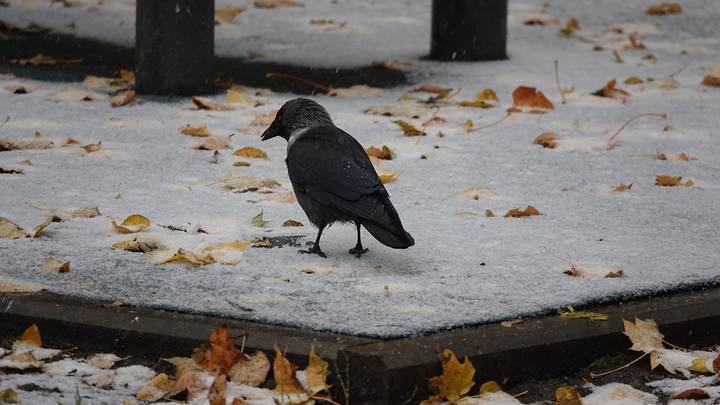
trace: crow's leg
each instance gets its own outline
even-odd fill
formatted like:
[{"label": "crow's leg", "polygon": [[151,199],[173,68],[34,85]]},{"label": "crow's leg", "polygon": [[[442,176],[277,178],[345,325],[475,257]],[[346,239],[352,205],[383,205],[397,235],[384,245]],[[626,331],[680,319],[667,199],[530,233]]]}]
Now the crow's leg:
[{"label": "crow's leg", "polygon": [[324,229],[324,226],[320,227],[319,228],[319,229],[317,237],[313,245],[310,249],[304,250],[298,250],[299,253],[308,254],[316,254],[320,256],[321,257],[325,258],[327,257],[325,253],[321,251],[319,243],[320,241],[321,235]]},{"label": "crow's leg", "polygon": [[361,226],[360,222],[356,221],[357,233],[357,243],[355,247],[349,250],[349,253],[357,255],[355,256],[357,257],[361,257],[361,256],[369,251],[370,250],[366,248],[364,249],[361,242]]}]

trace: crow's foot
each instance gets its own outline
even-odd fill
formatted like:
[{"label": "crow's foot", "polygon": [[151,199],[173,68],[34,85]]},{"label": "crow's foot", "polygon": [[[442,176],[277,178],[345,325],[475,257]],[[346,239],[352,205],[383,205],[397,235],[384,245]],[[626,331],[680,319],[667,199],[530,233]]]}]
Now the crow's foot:
[{"label": "crow's foot", "polygon": [[366,248],[363,249],[361,245],[359,246],[357,246],[349,250],[349,253],[354,255],[359,258],[360,257],[364,254],[368,252],[369,250],[370,249]]},{"label": "crow's foot", "polygon": [[306,250],[298,250],[299,253],[306,254],[316,254],[319,256],[323,258],[327,257],[325,253],[321,251],[321,250],[318,245],[313,245],[312,247]]}]

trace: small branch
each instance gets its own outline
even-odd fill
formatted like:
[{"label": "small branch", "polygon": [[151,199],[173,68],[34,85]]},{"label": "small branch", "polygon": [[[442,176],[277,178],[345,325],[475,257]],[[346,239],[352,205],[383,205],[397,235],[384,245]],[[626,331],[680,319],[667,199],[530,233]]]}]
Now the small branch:
[{"label": "small branch", "polygon": [[626,368],[629,367],[643,358],[649,354],[651,353],[647,352],[646,352],[634,360],[624,365],[614,369],[600,373],[590,373],[590,377],[592,378],[596,378],[611,374]]},{"label": "small branch", "polygon": [[308,397],[311,399],[321,401],[328,403],[332,405],[342,405],[334,401],[329,398],[313,395]]},{"label": "small branch", "polygon": [[514,395],[511,395],[515,398],[517,398],[521,396],[525,395],[530,391],[526,390],[524,391]]},{"label": "small branch", "polygon": [[613,143],[617,137],[630,123],[639,118],[647,116],[651,116],[656,117],[662,119],[667,119],[667,113],[641,113],[632,117],[623,124],[621,128],[616,131],[608,140],[608,144]]},{"label": "small branch", "polygon": [[30,207],[41,211],[50,212],[55,211],[52,209],[44,208],[36,206],[31,203],[26,201],[25,204]]},{"label": "small branch", "polygon": [[566,105],[566,99],[560,83],[559,76],[559,64],[558,60],[555,60],[554,63],[555,79],[558,90],[562,99],[562,103]]},{"label": "small branch", "polygon": [[674,76],[679,74],[683,72],[688,66],[689,65],[685,64],[672,73],[667,76],[667,77],[675,79],[674,78]]},{"label": "small branch", "polygon": [[662,342],[663,343],[668,346],[674,349],[686,352],[692,352],[693,350],[678,346],[667,341],[663,339]]},{"label": "small branch", "polygon": [[506,119],[511,116],[512,112],[507,112],[504,116],[496,121],[484,126],[477,127],[469,130],[468,132],[474,132],[479,130],[488,128],[496,125],[500,123]]},{"label": "small branch", "polygon": [[330,93],[331,89],[328,87],[319,83],[293,75],[284,73],[274,72],[266,73],[266,77],[280,77],[289,79],[303,83],[313,87],[314,89],[319,90],[326,94]]}]

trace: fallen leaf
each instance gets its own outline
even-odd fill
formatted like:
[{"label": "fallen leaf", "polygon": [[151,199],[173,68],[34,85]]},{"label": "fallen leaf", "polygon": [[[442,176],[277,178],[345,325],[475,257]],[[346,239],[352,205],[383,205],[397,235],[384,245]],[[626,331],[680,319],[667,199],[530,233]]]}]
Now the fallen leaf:
[{"label": "fallen leaf", "polygon": [[640,77],[636,76],[631,76],[624,80],[623,83],[631,85],[639,84],[643,83],[643,81]]},{"label": "fallen leaf", "polygon": [[127,305],[126,304],[124,301],[120,300],[116,300],[112,302],[107,304],[105,304],[101,305],[105,308],[115,308],[123,306]]},{"label": "fallen leaf", "polygon": [[296,203],[297,199],[294,193],[295,192],[288,192],[284,193],[279,193],[275,195],[273,199],[281,203],[292,204]]},{"label": "fallen leaf", "polygon": [[617,185],[611,186],[612,191],[617,192],[621,192],[630,191],[633,185],[633,183],[626,184],[622,183]]},{"label": "fallen leaf", "polygon": [[63,222],[62,218],[53,212],[52,212],[46,217],[45,221],[36,227],[35,228],[30,236],[33,238],[36,238],[42,235],[44,231],[51,223],[58,222]]},{"label": "fallen leaf", "polygon": [[534,206],[528,205],[525,210],[522,210],[515,208],[512,209],[507,212],[504,217],[527,217],[531,216],[542,215]]},{"label": "fallen leaf", "polygon": [[693,360],[689,368],[688,369],[696,373],[707,374],[715,374],[712,366],[712,362],[705,358],[698,358]]},{"label": "fallen leaf", "polygon": [[109,369],[113,367],[119,361],[124,359],[112,353],[99,353],[91,356],[87,359],[88,363],[97,367],[101,369]]},{"label": "fallen leaf", "polygon": [[101,148],[102,141],[97,142],[99,143],[85,145],[81,147],[88,153],[93,153],[99,151]]},{"label": "fallen leaf", "polygon": [[658,151],[656,154],[656,158],[659,160],[668,160],[668,157],[666,153]]},{"label": "fallen leaf", "polygon": [[202,368],[216,374],[227,374],[230,369],[243,355],[235,346],[227,331],[226,325],[222,325],[211,333],[209,340],[209,347],[204,353],[202,359],[199,363]]},{"label": "fallen leaf", "polygon": [[175,252],[161,251],[154,253],[151,257],[155,264],[161,265],[164,264],[182,264],[196,266],[201,266],[214,263],[216,261],[210,256],[201,256],[187,249],[179,248]]},{"label": "fallen leaf", "polygon": [[254,216],[251,220],[251,224],[254,226],[263,228],[266,227],[269,222],[265,220],[264,219],[264,213],[262,210],[261,212]]},{"label": "fallen leaf", "polygon": [[298,227],[305,226],[300,222],[295,220],[289,219],[284,222],[283,221],[282,227]]},{"label": "fallen leaf", "polygon": [[136,95],[135,91],[131,90],[125,90],[112,97],[110,100],[111,106],[114,108],[134,104],[136,101]]},{"label": "fallen leaf", "polygon": [[304,7],[303,5],[295,0],[256,0],[253,5],[258,8],[272,9],[277,8],[287,8]]},{"label": "fallen leaf", "polygon": [[42,340],[39,329],[36,324],[32,324],[31,326],[26,329],[20,337],[19,341],[27,344],[34,347],[42,347]]},{"label": "fallen leaf", "polygon": [[549,110],[554,110],[554,106],[550,100],[546,98],[542,92],[533,87],[520,86],[513,91],[513,106],[518,109],[529,109],[533,113],[543,113]]},{"label": "fallen leaf", "polygon": [[466,122],[465,120],[461,126],[466,132],[470,132],[473,129],[474,125],[473,121],[471,119],[467,119]]},{"label": "fallen leaf", "polygon": [[475,99],[470,101],[461,101],[457,104],[464,107],[471,107],[484,108],[484,109],[497,107],[499,105],[499,101],[496,94],[492,89],[487,88],[480,91],[475,94]]},{"label": "fallen leaf", "polygon": [[243,161],[237,161],[233,163],[233,167],[249,167],[251,164],[249,162]]},{"label": "fallen leaf", "polygon": [[65,146],[73,145],[74,144],[78,144],[79,142],[73,138],[72,137],[68,137],[63,144]]},{"label": "fallen leaf", "polygon": [[594,312],[584,311],[575,311],[572,307],[568,307],[568,309],[560,312],[560,316],[566,318],[580,318],[600,321],[604,321],[608,320],[608,316],[606,314]]},{"label": "fallen leaf", "polygon": [[215,9],[215,19],[225,23],[231,23],[239,13],[244,12],[247,8],[246,4],[238,7],[224,6],[226,7],[219,7]]},{"label": "fallen leaf", "polygon": [[0,403],[16,404],[20,404],[21,402],[15,390],[11,388],[8,388],[0,390]]},{"label": "fallen leaf", "polygon": [[239,90],[237,86],[233,86],[233,88],[228,89],[226,93],[228,103],[235,104],[244,104],[251,107],[257,107],[264,104],[259,101],[254,99],[248,95]]},{"label": "fallen leaf", "polygon": [[495,215],[492,210],[486,208],[484,212],[486,217],[495,217]]},{"label": "fallen leaf", "polygon": [[53,257],[49,257],[46,262],[40,265],[40,268],[44,270],[49,272],[60,273],[66,273],[70,271],[70,261],[62,262],[58,260]]},{"label": "fallen leaf", "polygon": [[436,395],[430,398],[440,401],[445,400],[453,402],[460,398],[469,392],[474,385],[475,368],[466,356],[462,364],[450,349],[443,349],[441,354],[443,374],[439,376],[433,377],[428,380],[428,386]]},{"label": "fallen leaf", "polygon": [[138,390],[135,395],[139,400],[151,402],[157,401],[164,397],[175,385],[175,381],[170,379],[167,374],[163,373],[158,374],[145,385]]},{"label": "fallen leaf", "polygon": [[264,383],[271,368],[270,361],[262,350],[257,350],[251,355],[244,355],[229,371],[228,375],[233,383],[248,385],[256,387],[261,385]]},{"label": "fallen leaf", "polygon": [[533,140],[533,144],[538,144],[544,147],[544,148],[548,148],[553,149],[557,147],[558,143],[557,144],[558,136],[556,133],[550,132],[544,132],[539,135]]},{"label": "fallen leaf", "polygon": [[193,104],[199,109],[202,110],[227,111],[232,111],[234,107],[214,102],[208,99],[196,96],[193,96],[192,99]]},{"label": "fallen leaf", "polygon": [[638,40],[636,36],[632,33],[628,36],[629,44],[624,47],[627,49],[646,49],[646,48],[645,44]]},{"label": "fallen leaf", "polygon": [[330,386],[326,384],[326,379],[329,374],[328,369],[328,363],[320,358],[315,351],[315,345],[313,344],[310,351],[308,365],[304,371],[305,373],[306,385],[310,394],[315,394],[330,388]]},{"label": "fallen leaf", "polygon": [[522,21],[524,25],[538,26],[542,26],[552,24],[559,24],[560,21],[558,19],[542,13],[535,14],[529,15],[522,17]]},{"label": "fallen leaf", "polygon": [[575,35],[575,32],[581,30],[580,24],[576,18],[571,18],[569,19],[568,19],[564,27],[559,30],[560,35],[566,36],[567,37],[571,37]]},{"label": "fallen leaf", "polygon": [[138,237],[134,237],[134,238],[127,240],[115,243],[110,247],[113,249],[130,251],[131,252],[148,253],[160,249],[165,249],[165,247],[159,243],[155,241],[143,238]]},{"label": "fallen leaf", "polygon": [[656,323],[652,320],[643,320],[636,318],[634,322],[623,320],[624,330],[624,334],[629,338],[633,345],[630,349],[631,350],[650,353],[663,348],[663,336],[659,331]]},{"label": "fallen leaf", "polygon": [[698,160],[697,158],[690,156],[683,152],[682,152],[677,155],[677,160],[685,161]]},{"label": "fallen leaf", "polygon": [[672,394],[670,397],[671,400],[678,399],[688,399],[692,400],[701,399],[706,399],[711,398],[709,394],[705,391],[699,388],[692,388],[694,389],[689,389],[676,393]]},{"label": "fallen leaf", "polygon": [[385,145],[383,145],[379,148],[372,146],[369,148],[367,150],[368,155],[379,159],[386,160],[391,160],[393,156],[391,150]]},{"label": "fallen leaf", "polygon": [[624,100],[631,96],[630,94],[624,90],[616,87],[616,80],[612,79],[602,88],[590,94],[595,96],[602,97]]},{"label": "fallen leaf", "polygon": [[511,327],[515,325],[524,323],[525,322],[521,319],[512,319],[514,320],[509,320],[503,321],[499,324],[504,327]]},{"label": "fallen leaf", "polygon": [[720,74],[709,74],[704,76],[702,81],[701,83],[702,85],[720,87]]},{"label": "fallen leaf", "polygon": [[47,287],[37,283],[30,282],[19,280],[8,279],[0,276],[0,293],[31,293],[43,291],[47,290]]},{"label": "fallen leaf", "polygon": [[15,141],[7,139],[0,138],[0,151],[23,150],[39,150],[46,149],[50,148],[54,143],[50,141],[33,141],[29,142],[21,141]]},{"label": "fallen leaf", "polygon": [[75,209],[68,212],[59,212],[56,214],[63,219],[72,218],[84,218],[86,219],[96,217],[101,215],[99,208],[94,206],[92,207],[84,207]]},{"label": "fallen leaf", "polygon": [[260,113],[256,114],[250,124],[250,125],[255,126],[266,126],[271,125],[275,118],[277,114],[278,110],[273,110],[267,113]]},{"label": "fallen leaf", "polygon": [[661,3],[663,4],[649,6],[645,10],[645,14],[656,15],[678,14],[682,13],[682,8],[680,4],[676,3]]},{"label": "fallen leaf", "polygon": [[557,389],[555,393],[556,401],[556,405],[582,405],[582,401],[580,396],[577,390],[574,386],[562,386]]},{"label": "fallen leaf", "polygon": [[419,92],[432,93],[442,97],[443,98],[450,94],[453,89],[451,88],[444,88],[440,86],[434,85],[422,85],[410,91],[413,92]]},{"label": "fallen leaf", "polygon": [[658,175],[656,177],[656,183],[654,183],[658,186],[677,186],[681,185],[681,181],[682,177],[680,176]]},{"label": "fallen leaf", "polygon": [[204,138],[201,142],[193,146],[194,149],[203,150],[214,150],[227,149],[231,147],[231,136],[209,136]]},{"label": "fallen leaf", "polygon": [[221,181],[225,187],[229,188],[234,192],[240,193],[256,191],[262,188],[274,188],[280,185],[276,180],[269,178],[261,179],[251,175],[239,174],[229,174]]},{"label": "fallen leaf", "polygon": [[258,148],[247,146],[249,147],[244,147],[233,152],[234,156],[250,158],[268,159],[268,156],[266,152]]},{"label": "fallen leaf", "polygon": [[176,366],[176,380],[174,388],[165,396],[170,398],[187,391],[187,402],[191,400],[207,390],[207,384],[201,367],[194,360],[187,358],[172,358],[167,360]]},{"label": "fallen leaf", "polygon": [[423,108],[416,104],[411,104],[405,103],[400,105],[380,106],[375,106],[363,111],[366,113],[385,116],[402,116],[415,119],[419,118],[427,113],[427,108]]},{"label": "fallen leaf", "polygon": [[467,198],[474,200],[477,200],[493,198],[497,197],[499,195],[487,188],[483,187],[472,187],[456,193],[454,193],[454,197]]},{"label": "fallen leaf", "polygon": [[240,262],[241,258],[242,258],[240,254],[246,250],[249,245],[249,243],[245,241],[235,241],[233,242],[216,244],[205,247],[202,251],[202,257],[206,258],[216,263],[228,265],[234,265]]},{"label": "fallen leaf", "polygon": [[399,173],[398,172],[390,171],[391,170],[378,169],[377,171],[382,184],[387,184],[393,182],[399,177]]},{"label": "fallen leaf", "polygon": [[363,85],[354,85],[348,88],[331,88],[328,94],[329,96],[340,97],[351,97],[372,96],[380,94],[381,90],[379,89],[362,84]]},{"label": "fallen leaf", "polygon": [[618,269],[613,271],[608,272],[605,276],[605,278],[620,278],[624,277],[624,270],[622,269]]},{"label": "fallen leaf", "polygon": [[401,128],[406,136],[423,136],[427,134],[419,129],[418,129],[413,125],[403,120],[394,120],[393,122]]},{"label": "fallen leaf", "polygon": [[569,268],[566,270],[562,272],[565,274],[574,277],[582,277],[585,275],[581,268],[573,264],[571,264]]},{"label": "fallen leaf", "polygon": [[209,405],[226,405],[225,397],[227,390],[227,375],[223,374],[217,374],[213,381],[211,385],[208,393],[208,397]]},{"label": "fallen leaf", "polygon": [[124,234],[135,233],[143,231],[150,226],[150,220],[146,217],[139,214],[134,214],[129,216],[119,225],[113,220],[111,220],[113,228],[116,232]]},{"label": "fallen leaf", "polygon": [[13,239],[29,237],[30,235],[21,228],[16,224],[0,216],[0,238]]},{"label": "fallen leaf", "polygon": [[305,392],[302,386],[296,378],[296,369],[298,368],[287,360],[277,344],[275,346],[275,358],[273,364],[273,371],[275,383],[276,385],[275,390],[284,394],[303,393]]},{"label": "fallen leaf", "polygon": [[206,137],[210,136],[209,130],[207,125],[200,126],[194,127],[188,124],[180,130],[180,133],[186,135],[198,137]]},{"label": "fallen leaf", "polygon": [[118,72],[118,77],[119,75],[120,79],[129,83],[134,83],[135,81],[135,77],[134,72],[126,69],[125,69],[120,68]]}]

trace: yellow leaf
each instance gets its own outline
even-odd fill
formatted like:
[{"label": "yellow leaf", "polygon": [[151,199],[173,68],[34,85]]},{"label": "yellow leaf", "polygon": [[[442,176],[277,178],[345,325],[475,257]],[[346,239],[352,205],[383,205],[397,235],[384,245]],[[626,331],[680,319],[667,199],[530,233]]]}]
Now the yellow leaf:
[{"label": "yellow leaf", "polygon": [[406,136],[422,136],[426,135],[426,133],[417,128],[413,125],[403,120],[394,120],[393,122],[401,128]]},{"label": "yellow leaf", "polygon": [[717,87],[720,86],[720,75],[716,75],[708,74],[703,77],[702,84],[708,86],[713,86]]},{"label": "yellow leaf", "polygon": [[574,386],[562,386],[557,389],[555,394],[556,398],[556,405],[582,405],[581,398],[577,390]]},{"label": "yellow leaf", "polygon": [[111,107],[115,107],[114,108],[132,104],[136,101],[136,95],[135,91],[131,90],[127,90],[119,93],[111,98]]},{"label": "yellow leaf", "polygon": [[386,184],[390,183],[394,181],[399,177],[399,173],[397,172],[387,170],[379,169],[378,170],[378,174],[382,184]]},{"label": "yellow leaf", "polygon": [[226,23],[231,23],[235,18],[238,14],[246,10],[248,6],[244,6],[237,7],[233,7],[227,6],[223,7],[219,7],[215,9],[215,18],[220,21]]},{"label": "yellow leaf", "polygon": [[266,152],[258,148],[248,146],[237,150],[233,154],[234,156],[250,158],[268,159],[268,156]]},{"label": "yellow leaf", "polygon": [[30,235],[21,228],[16,224],[0,216],[0,238],[13,239],[29,237]]},{"label": "yellow leaf", "polygon": [[652,320],[643,320],[636,318],[634,323],[623,319],[624,333],[629,338],[633,345],[629,350],[639,351],[649,353],[663,348],[663,336],[659,331],[656,323]]},{"label": "yellow leaf", "polygon": [[7,388],[5,389],[1,389],[0,392],[0,403],[15,404],[20,404],[21,402],[15,390],[11,388]]},{"label": "yellow leaf", "polygon": [[196,127],[193,127],[188,124],[181,129],[180,133],[186,135],[198,137],[208,137],[210,134],[207,125],[200,126]]},{"label": "yellow leaf", "polygon": [[301,222],[290,219],[287,219],[282,225],[282,227],[299,227],[304,226]]},{"label": "yellow leaf", "polygon": [[234,104],[239,104],[237,103],[245,104],[249,106],[255,107],[263,104],[253,99],[249,96],[239,91],[236,86],[235,88],[231,88],[227,90],[227,99],[229,103]]},{"label": "yellow leaf", "polygon": [[464,121],[462,125],[461,125],[463,129],[467,132],[471,131],[473,129],[474,125],[473,121],[470,119],[466,119],[468,120]]},{"label": "yellow leaf", "polygon": [[165,373],[158,374],[145,385],[138,390],[135,395],[139,400],[153,402],[160,400],[164,396],[175,386],[175,381],[170,379]]},{"label": "yellow leaf", "polygon": [[241,161],[237,161],[233,163],[233,167],[249,167],[251,164],[249,162]]},{"label": "yellow leaf", "polygon": [[640,77],[636,76],[631,76],[623,81],[623,83],[631,85],[639,84],[643,83],[643,81]]},{"label": "yellow leaf", "polygon": [[544,132],[539,135],[533,140],[533,144],[538,144],[544,147],[544,148],[548,148],[552,149],[556,148],[558,144],[557,145],[558,136],[556,133],[550,132]]},{"label": "yellow leaf", "polygon": [[101,148],[102,141],[97,142],[99,143],[94,144],[90,144],[82,146],[83,149],[88,153],[93,153],[99,151]]},{"label": "yellow leaf", "polygon": [[484,108],[484,109],[496,107],[499,105],[499,101],[495,92],[491,89],[487,88],[476,93],[475,95],[475,99],[470,101],[461,101],[457,104],[464,107],[469,107]]},{"label": "yellow leaf", "polygon": [[443,374],[439,376],[433,377],[428,380],[428,387],[436,394],[436,398],[442,400],[455,401],[468,393],[475,384],[473,380],[475,373],[475,368],[466,356],[462,364],[450,349],[444,349],[441,353]]},{"label": "yellow leaf", "polygon": [[238,253],[244,252],[251,243],[244,241],[233,241],[235,242],[224,243],[220,243],[206,247],[202,250],[203,257],[212,259],[213,261],[221,264],[232,265],[239,263],[240,259]]},{"label": "yellow leaf", "polygon": [[608,272],[605,276],[605,278],[620,278],[624,277],[624,270],[622,269],[616,269],[618,270]]},{"label": "yellow leaf", "polygon": [[677,155],[677,160],[686,161],[697,160],[697,158],[688,155],[684,152],[682,152]]},{"label": "yellow leaf", "polygon": [[327,385],[326,380],[328,373],[328,363],[320,358],[315,351],[315,346],[311,344],[311,350],[309,354],[309,362],[307,368],[305,369],[306,383],[311,394],[315,394],[319,392],[327,390],[330,386]]},{"label": "yellow leaf", "polygon": [[129,215],[119,226],[113,219],[111,222],[113,227],[116,232],[126,234],[140,232],[144,230],[149,227],[150,223],[149,219],[141,215],[137,214]]},{"label": "yellow leaf", "polygon": [[261,212],[254,216],[251,220],[251,224],[254,226],[263,228],[266,227],[269,222],[264,220],[264,213],[262,210]]},{"label": "yellow leaf", "polygon": [[537,208],[531,205],[527,205],[526,209],[522,210],[515,208],[508,211],[505,215],[505,217],[526,217],[531,216],[542,215]]},{"label": "yellow leaf", "polygon": [[255,7],[260,8],[286,8],[303,7],[303,4],[299,3],[294,0],[256,0],[254,3]]},{"label": "yellow leaf", "polygon": [[500,386],[496,381],[492,380],[486,382],[482,384],[479,390],[480,395],[481,394],[486,393],[501,392],[503,390]]},{"label": "yellow leaf", "polygon": [[295,373],[297,367],[287,360],[277,344],[275,346],[275,358],[273,364],[273,372],[276,385],[275,390],[284,394],[303,393],[305,392],[302,386],[296,378]]},{"label": "yellow leaf", "polygon": [[550,100],[548,100],[542,92],[532,87],[520,86],[513,91],[513,106],[516,108],[521,108],[530,109],[530,112],[535,112],[542,113],[548,110],[554,110],[554,106]]},{"label": "yellow leaf", "polygon": [[39,329],[36,324],[32,324],[31,326],[26,329],[20,337],[20,341],[36,347],[42,347],[42,341]]},{"label": "yellow leaf", "polygon": [[130,83],[134,83],[135,79],[135,76],[133,71],[128,70],[124,69],[120,69],[119,72],[119,76],[121,79]]},{"label": "yellow leaf", "polygon": [[645,14],[656,15],[677,14],[682,13],[682,8],[680,4],[676,3],[661,3],[663,4],[649,6],[645,10]]},{"label": "yellow leaf", "polygon": [[586,319],[604,321],[608,320],[608,316],[606,314],[594,312],[584,311],[576,311],[570,307],[568,308],[570,309],[560,312],[560,317],[571,318],[582,318]]},{"label": "yellow leaf", "polygon": [[380,93],[380,90],[366,85],[354,85],[348,88],[331,88],[328,94],[329,96],[342,97],[350,97],[371,96]]},{"label": "yellow leaf", "polygon": [[58,260],[53,257],[49,257],[46,262],[40,265],[42,269],[50,272],[59,273],[66,273],[70,271],[70,261],[62,262]]},{"label": "yellow leaf", "polygon": [[164,256],[159,252],[153,256],[156,264],[167,264],[171,263],[184,264],[195,266],[200,266],[214,263],[214,259],[210,256],[200,256],[186,249],[180,248],[174,254]]},{"label": "yellow leaf", "polygon": [[136,252],[147,253],[159,249],[165,249],[165,247],[155,241],[151,240],[140,239],[139,237],[134,237],[134,238],[127,240],[115,243],[110,247],[113,249],[124,250],[132,252]]},{"label": "yellow leaf", "polygon": [[708,367],[708,359],[702,358],[698,358],[693,360],[688,370],[698,373],[705,374],[714,374],[714,370],[712,370],[712,367]]},{"label": "yellow leaf", "polygon": [[212,101],[208,99],[196,96],[193,96],[192,99],[193,104],[199,109],[204,110],[227,111],[233,110],[233,107],[226,105],[220,104]]},{"label": "yellow leaf", "polygon": [[682,176],[657,175],[656,178],[656,182],[655,184],[659,186],[679,186],[681,183]]}]

